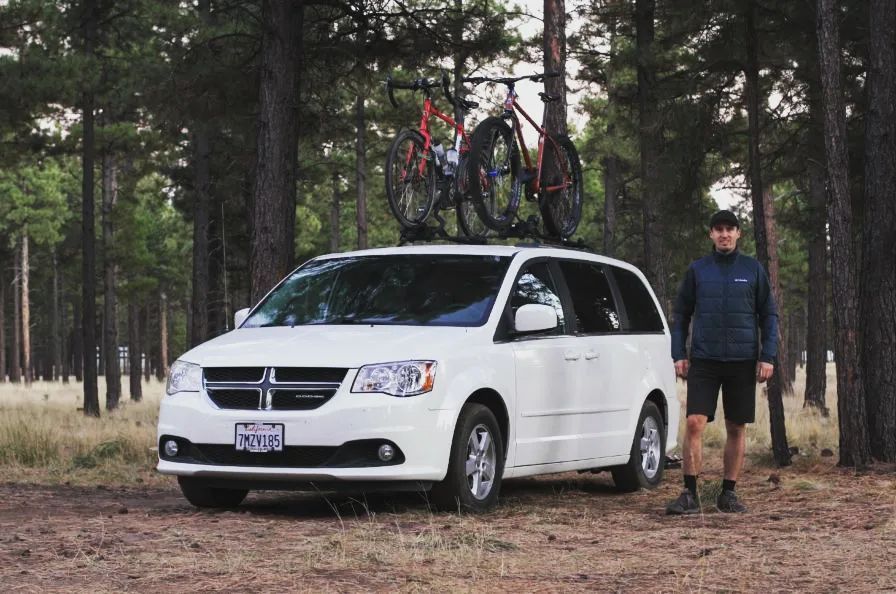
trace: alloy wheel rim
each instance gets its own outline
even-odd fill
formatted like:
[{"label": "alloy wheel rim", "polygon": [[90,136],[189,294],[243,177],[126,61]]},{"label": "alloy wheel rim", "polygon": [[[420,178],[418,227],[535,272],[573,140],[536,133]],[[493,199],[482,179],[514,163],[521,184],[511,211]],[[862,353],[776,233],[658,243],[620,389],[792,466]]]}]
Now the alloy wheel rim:
[{"label": "alloy wheel rim", "polygon": [[653,417],[648,416],[644,421],[641,428],[640,448],[641,460],[641,466],[645,476],[650,480],[655,477],[659,471],[659,467],[661,456],[661,441],[658,423]]},{"label": "alloy wheel rim", "polygon": [[482,500],[488,497],[494,484],[497,458],[493,437],[489,429],[483,424],[477,424],[472,431],[468,439],[465,471],[468,487],[474,498]]}]

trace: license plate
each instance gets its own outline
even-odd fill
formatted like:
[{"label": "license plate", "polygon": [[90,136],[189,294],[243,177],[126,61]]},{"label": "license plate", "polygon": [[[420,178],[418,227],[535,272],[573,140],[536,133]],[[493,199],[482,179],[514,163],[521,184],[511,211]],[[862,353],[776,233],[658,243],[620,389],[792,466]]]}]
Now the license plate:
[{"label": "license plate", "polygon": [[235,449],[239,451],[260,452],[283,451],[283,444],[284,424],[264,423],[237,423],[235,427]]}]

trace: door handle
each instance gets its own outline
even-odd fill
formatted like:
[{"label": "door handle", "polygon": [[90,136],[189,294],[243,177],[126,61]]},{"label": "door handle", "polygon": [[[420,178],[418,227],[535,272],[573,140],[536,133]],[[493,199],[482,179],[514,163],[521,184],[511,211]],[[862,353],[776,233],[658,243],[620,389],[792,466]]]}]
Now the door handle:
[{"label": "door handle", "polygon": [[599,359],[600,357],[600,353],[598,352],[593,351],[589,351],[585,353],[585,359],[588,360]]},{"label": "door handle", "polygon": [[575,361],[580,359],[581,355],[581,353],[573,352],[570,351],[566,352],[564,356],[565,360],[570,361]]}]

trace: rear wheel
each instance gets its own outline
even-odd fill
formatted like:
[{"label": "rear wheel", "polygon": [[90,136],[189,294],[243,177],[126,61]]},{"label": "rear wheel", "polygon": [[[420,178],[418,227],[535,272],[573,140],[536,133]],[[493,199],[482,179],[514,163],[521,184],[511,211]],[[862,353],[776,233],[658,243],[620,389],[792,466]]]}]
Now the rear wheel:
[{"label": "rear wheel", "polygon": [[193,477],[178,476],[178,482],[183,495],[192,505],[201,508],[225,508],[236,507],[244,500],[248,493],[248,489],[233,489],[210,487],[201,480]]},{"label": "rear wheel", "polygon": [[635,491],[641,488],[652,489],[658,486],[662,480],[665,463],[666,432],[662,415],[654,402],[646,401],[642,407],[635,433],[630,454],[630,459],[627,464],[611,468],[612,477],[616,486],[619,490],[628,492]]},{"label": "rear wheel", "polygon": [[424,149],[425,143],[422,135],[413,130],[403,130],[395,138],[389,150],[386,163],[385,182],[386,192],[390,208],[402,227],[411,229],[422,227],[435,204],[437,193],[435,178],[435,168],[431,159]]},{"label": "rear wheel", "polygon": [[487,227],[496,231],[506,230],[510,225],[519,207],[521,188],[519,176],[520,164],[519,150],[514,139],[512,128],[499,117],[489,117],[476,127],[471,143],[469,174],[469,186],[474,206],[481,220]]},{"label": "rear wheel", "polygon": [[497,503],[504,467],[504,449],[502,436],[497,422],[491,410],[481,404],[471,403],[463,407],[456,426],[451,446],[448,470],[445,479],[433,487],[431,494],[433,503],[440,509],[482,512],[489,510]]},{"label": "rear wheel", "polygon": [[567,136],[556,137],[556,145],[546,138],[541,175],[539,182],[539,205],[547,233],[564,239],[571,236],[577,228],[581,217],[583,183],[581,166],[575,146]]}]

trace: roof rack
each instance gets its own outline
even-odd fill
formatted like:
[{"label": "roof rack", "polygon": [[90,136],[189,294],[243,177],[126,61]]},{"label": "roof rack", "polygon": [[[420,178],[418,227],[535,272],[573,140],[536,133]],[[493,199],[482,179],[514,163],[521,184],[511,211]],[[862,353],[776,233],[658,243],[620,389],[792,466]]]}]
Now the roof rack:
[{"label": "roof rack", "polygon": [[524,240],[517,243],[515,247],[550,247],[582,250],[594,252],[593,248],[580,239],[574,240],[555,237],[543,234],[539,229],[539,220],[537,216],[531,215],[525,220],[519,220],[511,225],[507,230],[496,235],[491,238],[475,238],[449,235],[445,228],[445,220],[437,211],[433,216],[438,222],[438,226],[426,225],[415,228],[402,228],[398,245],[402,246],[412,243],[436,241],[440,240],[453,243],[473,245],[489,245],[489,239],[504,240],[514,238]]}]

